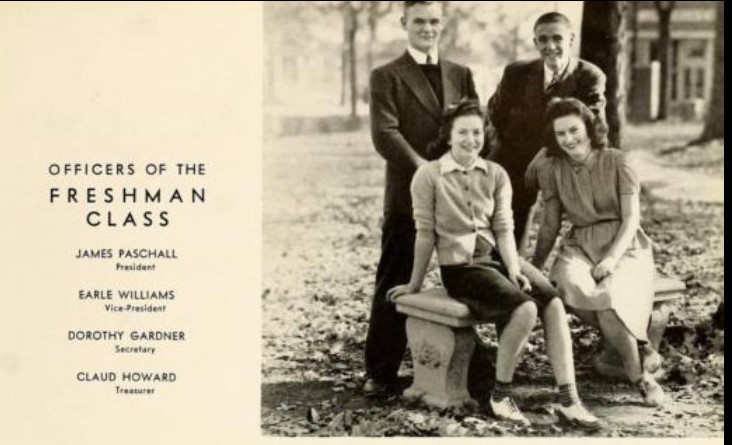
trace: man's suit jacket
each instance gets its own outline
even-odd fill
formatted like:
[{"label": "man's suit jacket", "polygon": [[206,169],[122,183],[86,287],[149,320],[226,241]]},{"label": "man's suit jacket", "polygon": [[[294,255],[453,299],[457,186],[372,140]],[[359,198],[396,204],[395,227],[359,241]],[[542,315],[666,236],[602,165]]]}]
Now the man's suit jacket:
[{"label": "man's suit jacket", "polygon": [[[425,75],[420,67],[406,51],[402,56],[387,64],[373,70],[370,77],[370,114],[372,141],[377,151],[386,161],[386,186],[383,212],[387,215],[412,215],[410,184],[420,159],[437,159],[438,153],[428,153],[427,146],[438,137],[443,118],[443,110]],[[440,58],[444,107],[457,102],[463,97],[478,98],[471,72],[468,68]]]},{"label": "man's suit jacket", "polygon": [[[605,89],[606,77],[598,67],[584,60],[572,58],[564,76],[548,93],[544,89],[544,64],[541,59],[525,62],[517,62],[506,67],[501,81],[496,91],[489,101],[487,119],[495,131],[498,144],[493,138],[490,158],[505,167],[512,176],[512,180],[521,179],[527,166],[543,145],[543,117],[547,103],[553,97],[571,97],[581,100],[597,115],[605,120]],[[513,175],[521,175],[515,179]]]}]

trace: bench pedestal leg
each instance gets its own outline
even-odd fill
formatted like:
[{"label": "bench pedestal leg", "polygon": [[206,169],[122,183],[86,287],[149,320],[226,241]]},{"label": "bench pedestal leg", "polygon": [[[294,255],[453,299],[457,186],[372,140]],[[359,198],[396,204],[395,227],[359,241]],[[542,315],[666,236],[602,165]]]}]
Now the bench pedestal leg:
[{"label": "bench pedestal leg", "polygon": [[441,408],[469,405],[477,406],[477,402],[470,398],[467,388],[468,367],[475,345],[472,327],[454,328],[413,317],[408,317],[406,325],[408,339],[413,361],[414,379],[412,386],[405,390],[403,396],[408,399],[420,399],[428,405]]},{"label": "bench pedestal leg", "polygon": [[669,320],[673,307],[673,303],[665,301],[663,302],[657,302],[654,306],[647,334],[648,334],[649,341],[654,350],[658,350],[661,341]]}]

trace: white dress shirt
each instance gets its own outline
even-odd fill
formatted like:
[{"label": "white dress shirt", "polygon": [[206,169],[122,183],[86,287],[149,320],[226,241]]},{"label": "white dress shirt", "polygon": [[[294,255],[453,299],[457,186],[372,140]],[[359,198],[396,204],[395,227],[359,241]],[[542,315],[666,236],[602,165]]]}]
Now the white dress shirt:
[{"label": "white dress shirt", "polygon": [[[416,61],[417,64],[422,65],[426,64],[427,60],[427,53],[420,51],[416,49],[411,46],[408,46],[407,50],[412,58]],[[431,60],[431,64],[436,65],[438,62],[438,52],[437,48],[434,48],[429,51],[429,53]]]}]

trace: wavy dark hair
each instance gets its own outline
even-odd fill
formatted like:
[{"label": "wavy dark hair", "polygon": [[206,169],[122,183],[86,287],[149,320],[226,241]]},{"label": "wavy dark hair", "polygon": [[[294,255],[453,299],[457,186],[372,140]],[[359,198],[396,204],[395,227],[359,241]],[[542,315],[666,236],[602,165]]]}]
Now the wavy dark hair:
[{"label": "wavy dark hair", "polygon": [[448,152],[450,148],[449,143],[450,135],[454,122],[458,117],[467,116],[477,116],[484,120],[484,114],[480,105],[476,99],[462,98],[460,101],[447,107],[443,114],[443,122],[440,128],[438,138],[429,144],[428,148],[428,152],[432,154],[432,158],[436,159]]},{"label": "wavy dark hair", "polygon": [[602,119],[598,118],[586,105],[579,100],[574,98],[555,98],[550,101],[547,107],[544,117],[545,128],[543,137],[548,156],[558,156],[563,154],[557,142],[553,126],[554,120],[563,117],[571,115],[579,116],[585,125],[592,149],[605,149],[608,145],[607,135],[608,131],[607,126]]}]

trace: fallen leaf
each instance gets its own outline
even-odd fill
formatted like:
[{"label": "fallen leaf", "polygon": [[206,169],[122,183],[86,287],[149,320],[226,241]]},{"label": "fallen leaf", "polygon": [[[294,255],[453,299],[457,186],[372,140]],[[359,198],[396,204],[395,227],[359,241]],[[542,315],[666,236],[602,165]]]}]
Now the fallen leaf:
[{"label": "fallen leaf", "polygon": [[320,421],[320,415],[319,415],[318,411],[311,407],[311,408],[308,409],[306,417],[309,422],[312,423],[319,423]]}]

